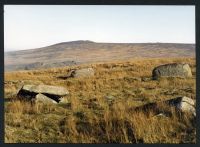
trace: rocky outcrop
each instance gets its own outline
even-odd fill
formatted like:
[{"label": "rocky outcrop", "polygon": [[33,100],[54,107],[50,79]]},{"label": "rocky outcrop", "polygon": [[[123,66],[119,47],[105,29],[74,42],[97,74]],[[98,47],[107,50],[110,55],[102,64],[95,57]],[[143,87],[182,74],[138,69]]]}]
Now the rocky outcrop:
[{"label": "rocky outcrop", "polygon": [[46,85],[24,85],[19,91],[17,95],[20,98],[25,100],[46,101],[48,97],[54,104],[54,100],[56,102],[59,102],[61,98],[69,94],[69,93],[65,88],[56,86]]},{"label": "rocky outcrop", "polygon": [[152,74],[153,79],[155,79],[155,80],[161,77],[184,77],[184,78],[188,77],[192,77],[192,74],[190,66],[188,64],[174,63],[172,64],[167,64],[159,66],[153,69]]}]

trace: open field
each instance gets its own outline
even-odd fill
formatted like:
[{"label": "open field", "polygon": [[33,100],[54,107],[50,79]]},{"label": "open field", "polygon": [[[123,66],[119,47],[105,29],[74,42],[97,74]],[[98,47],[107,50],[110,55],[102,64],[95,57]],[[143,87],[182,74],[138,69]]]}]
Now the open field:
[{"label": "open field", "polygon": [[[10,72],[6,72],[4,85],[5,95],[5,142],[8,143],[95,143],[196,143],[196,123],[189,115],[179,116],[173,109],[167,108],[162,109],[168,109],[172,115],[165,117],[157,117],[152,111],[147,112],[149,113],[132,111],[132,108],[152,102],[162,101],[180,96],[186,96],[196,100],[196,63],[195,58],[165,58],[143,59],[133,59],[109,62],[79,65],[67,67],[36,70]],[[70,93],[67,97],[69,103],[65,104],[51,105],[37,104],[35,105],[28,102],[23,102],[16,99],[16,95],[18,91],[24,84],[45,84],[65,87]],[[152,71],[155,66],[174,62],[179,63],[188,63],[192,70],[193,77],[185,79],[183,78],[165,78],[158,80],[151,80]],[[67,74],[70,69],[85,67],[92,67],[95,71],[95,77],[60,79],[56,76]],[[106,99],[111,96],[114,100],[111,102]]]}]

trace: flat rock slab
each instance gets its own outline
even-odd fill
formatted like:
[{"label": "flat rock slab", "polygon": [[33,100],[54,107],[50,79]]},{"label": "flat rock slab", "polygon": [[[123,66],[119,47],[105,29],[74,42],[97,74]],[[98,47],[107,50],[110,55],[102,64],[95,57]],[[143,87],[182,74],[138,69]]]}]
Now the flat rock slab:
[{"label": "flat rock slab", "polygon": [[69,94],[69,93],[65,88],[56,86],[42,85],[24,85],[21,89],[20,91],[26,91],[34,93],[40,93],[59,96],[64,96]]},{"label": "flat rock slab", "polygon": [[153,69],[152,74],[153,79],[155,79],[155,80],[161,77],[184,77],[184,78],[188,77],[192,77],[192,74],[190,66],[187,64],[177,63],[173,63],[171,64],[167,64],[159,66]]},{"label": "flat rock slab", "polygon": [[59,99],[64,96],[68,95],[69,93],[64,87],[60,87],[47,85],[24,85],[19,91],[17,95],[18,98],[24,100],[35,100],[36,96],[36,95],[41,94],[45,95],[46,97],[50,98],[55,101],[57,102],[61,101]]}]

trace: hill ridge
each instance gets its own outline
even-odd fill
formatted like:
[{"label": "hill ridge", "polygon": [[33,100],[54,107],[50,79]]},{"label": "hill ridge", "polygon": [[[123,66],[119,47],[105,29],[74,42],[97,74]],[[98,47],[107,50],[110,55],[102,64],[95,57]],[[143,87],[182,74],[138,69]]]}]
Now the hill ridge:
[{"label": "hill ridge", "polygon": [[76,64],[89,63],[108,61],[117,60],[131,59],[138,58],[151,58],[174,57],[195,57],[195,44],[168,43],[103,43],[95,42],[88,40],[76,40],[78,41],[63,42],[48,46],[34,49],[9,52],[5,52],[5,71],[9,71],[29,69],[47,68],[51,67],[68,66]]}]

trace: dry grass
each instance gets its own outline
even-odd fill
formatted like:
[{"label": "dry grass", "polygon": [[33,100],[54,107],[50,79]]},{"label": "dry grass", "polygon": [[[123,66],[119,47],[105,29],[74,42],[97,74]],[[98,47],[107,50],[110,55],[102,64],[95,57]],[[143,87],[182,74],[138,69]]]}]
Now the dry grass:
[{"label": "dry grass", "polygon": [[[168,110],[172,115],[168,117],[155,117],[153,112],[148,112],[150,113],[130,111],[131,108],[145,104],[150,102],[161,101],[179,96],[187,96],[196,99],[196,89],[195,85],[196,65],[194,58],[175,58],[169,59],[143,59],[134,60],[83,65],[75,67],[56,68],[52,69],[30,71],[10,72],[5,73],[5,142],[8,143],[65,143],[196,143],[195,125],[194,120],[190,119],[189,115],[181,116],[172,109],[161,107]],[[34,105],[26,102],[15,100],[16,93],[23,84],[30,84],[28,83],[57,85],[66,87],[70,93],[68,97],[69,104],[49,105],[38,104]],[[155,66],[173,62],[184,62],[189,63],[192,68],[193,78],[186,79],[176,78],[161,79],[158,81],[149,80],[145,81],[139,81],[134,78],[140,78],[145,77],[150,79],[152,70]],[[65,80],[55,78],[59,75],[66,74],[71,68],[81,68],[84,67],[94,67],[96,76],[88,78],[73,78]],[[113,97],[116,99],[111,103],[107,101],[106,96]]]}]

